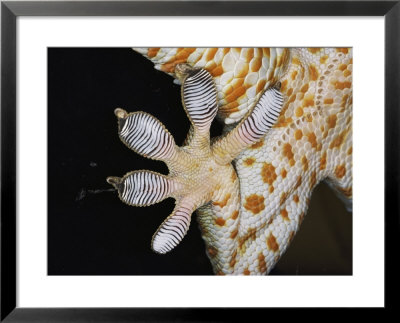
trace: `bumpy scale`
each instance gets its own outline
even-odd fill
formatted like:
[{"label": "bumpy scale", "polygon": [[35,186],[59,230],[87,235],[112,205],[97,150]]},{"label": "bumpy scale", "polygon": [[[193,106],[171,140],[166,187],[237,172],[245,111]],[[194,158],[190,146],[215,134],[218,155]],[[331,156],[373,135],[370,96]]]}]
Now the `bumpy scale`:
[{"label": "bumpy scale", "polygon": [[[270,88],[265,91],[257,104],[237,126],[223,137],[210,144],[209,128],[218,111],[216,87],[211,75],[203,69],[193,68],[185,64],[176,65],[175,73],[182,82],[182,98],[184,107],[191,122],[191,127],[184,147],[176,146],[173,137],[156,118],[144,112],[129,113],[119,108],[114,111],[118,119],[120,139],[130,148],[146,157],[163,161],[167,164],[170,174],[166,176],[148,171],[133,171],[121,178],[108,176],[107,181],[118,189],[120,199],[129,205],[144,206],[159,202],[168,197],[175,197],[176,203],[174,211],[162,224],[153,236],[152,243],[153,250],[159,253],[168,253],[183,239],[189,227],[192,213],[197,209],[212,204],[219,213],[230,211],[230,205],[238,205],[240,198],[239,181],[231,162],[244,149],[254,144],[263,137],[278,119],[283,103],[282,95],[277,88]],[[216,267],[226,273],[232,273],[233,269],[229,264],[232,256],[238,248],[238,240],[231,237],[239,230],[239,221],[237,217],[230,220],[228,225],[219,230],[213,240],[219,245],[218,239],[233,241],[223,243],[228,247],[218,255]]]},{"label": "bumpy scale", "polygon": [[[231,186],[221,186],[213,201],[199,208],[197,214],[207,253],[216,274],[267,274],[286,250],[298,230],[306,212],[313,189],[322,180],[327,181],[351,209],[352,197],[352,50],[348,48],[138,48],[134,49],[155,63],[155,68],[179,78],[174,72],[177,64],[186,63],[196,68],[203,68],[211,74],[216,85],[218,109],[218,118],[226,125],[224,131],[228,132],[251,111],[266,89],[272,88],[280,81],[283,98],[283,106],[278,120],[262,139],[243,150],[233,161],[239,181],[239,197],[231,193]],[[232,172],[232,181],[236,177]],[[223,150],[226,155],[229,150]]]}]

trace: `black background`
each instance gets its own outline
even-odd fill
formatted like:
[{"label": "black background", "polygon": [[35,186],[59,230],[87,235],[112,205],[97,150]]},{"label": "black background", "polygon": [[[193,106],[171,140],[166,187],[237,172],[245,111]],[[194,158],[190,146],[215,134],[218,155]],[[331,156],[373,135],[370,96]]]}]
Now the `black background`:
[{"label": "black background", "polygon": [[[113,112],[115,108],[120,107],[128,111],[146,111],[157,117],[173,135],[177,144],[182,143],[189,128],[189,122],[181,106],[179,86],[172,83],[171,77],[154,69],[153,64],[129,48],[48,48],[48,275],[208,275],[213,273],[205,251],[205,247],[194,215],[188,233],[181,243],[171,252],[165,255],[158,255],[151,251],[150,245],[151,237],[161,223],[173,210],[175,200],[169,199],[149,207],[141,208],[124,205],[106,181],[106,176],[121,176],[132,170],[145,169],[167,174],[167,168],[163,163],[146,159],[129,150],[118,138],[116,117]],[[326,185],[317,186],[312,198],[309,211],[299,231],[288,250],[270,274],[309,275],[352,274],[352,216]],[[212,128],[212,135],[219,135],[222,127],[215,121]]]}]

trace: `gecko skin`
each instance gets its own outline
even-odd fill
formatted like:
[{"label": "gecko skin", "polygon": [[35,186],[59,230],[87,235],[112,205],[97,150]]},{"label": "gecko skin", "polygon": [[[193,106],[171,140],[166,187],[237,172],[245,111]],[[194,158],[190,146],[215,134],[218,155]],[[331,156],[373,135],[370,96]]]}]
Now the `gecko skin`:
[{"label": "gecko skin", "polygon": [[[175,210],[165,221],[153,237],[152,246],[155,251],[165,253],[177,245],[186,233],[191,213],[195,210],[207,253],[216,274],[264,275],[272,269],[292,241],[306,213],[313,189],[320,181],[325,180],[335,190],[350,209],[352,204],[352,50],[348,48],[135,48],[138,52],[153,61],[157,69],[173,75],[182,86],[183,103],[192,124],[184,147],[161,149],[157,146],[138,149],[130,144],[128,136],[141,131],[129,130],[124,136],[121,131],[133,114],[117,109],[121,139],[137,152],[151,158],[143,149],[165,155],[155,158],[165,161],[170,171],[168,176],[141,171],[129,173],[122,178],[111,177],[107,180],[119,189],[121,200],[133,205],[148,205],[173,196],[177,201]],[[188,75],[200,69],[207,71],[215,84],[217,112],[217,118],[225,124],[224,136],[210,141],[208,130],[215,113],[213,109],[197,111],[192,107],[188,96],[185,100],[184,89],[194,90],[187,83]],[[174,140],[158,121],[153,121],[160,133],[165,133],[164,144]],[[272,128],[259,129],[265,116],[273,119]],[[152,194],[136,194],[134,200],[132,192],[144,190]],[[273,118],[275,106],[279,106],[279,117]],[[246,124],[260,131],[255,135]],[[140,187],[136,183],[147,183],[154,184]],[[203,94],[208,85],[200,84]],[[196,113],[203,117],[195,121]],[[196,169],[196,161],[201,161]]]}]

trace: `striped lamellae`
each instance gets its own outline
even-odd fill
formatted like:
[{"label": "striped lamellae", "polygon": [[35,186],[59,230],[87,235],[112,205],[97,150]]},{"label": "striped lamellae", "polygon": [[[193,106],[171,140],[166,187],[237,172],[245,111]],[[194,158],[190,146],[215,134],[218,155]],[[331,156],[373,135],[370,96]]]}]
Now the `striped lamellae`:
[{"label": "striped lamellae", "polygon": [[269,88],[262,96],[249,116],[242,122],[238,128],[237,139],[242,141],[246,144],[249,145],[262,138],[265,134],[274,124],[278,118],[283,104],[283,98],[281,93],[276,88]]},{"label": "striped lamellae", "polygon": [[182,94],[185,107],[192,122],[199,130],[208,130],[217,112],[216,92],[215,85],[211,76],[207,71],[201,69],[186,78],[182,87]]},{"label": "striped lamellae", "polygon": [[190,225],[191,215],[193,211],[192,209],[185,207],[181,206],[176,208],[172,214],[166,219],[153,236],[152,245],[153,250],[157,252],[162,254],[166,253],[170,251],[177,246],[186,234],[188,230]]},{"label": "striped lamellae", "polygon": [[173,138],[169,132],[164,127],[161,122],[149,114],[142,112],[136,112],[128,115],[124,122],[123,126],[120,132],[121,140],[126,143],[128,147],[145,156],[149,158],[161,160],[171,157],[173,155],[175,143]]},{"label": "striped lamellae", "polygon": [[123,183],[123,187],[120,193],[121,199],[128,204],[138,206],[145,206],[157,203],[168,197],[173,191],[173,184],[170,179],[163,175],[148,171],[135,171],[124,177]]}]

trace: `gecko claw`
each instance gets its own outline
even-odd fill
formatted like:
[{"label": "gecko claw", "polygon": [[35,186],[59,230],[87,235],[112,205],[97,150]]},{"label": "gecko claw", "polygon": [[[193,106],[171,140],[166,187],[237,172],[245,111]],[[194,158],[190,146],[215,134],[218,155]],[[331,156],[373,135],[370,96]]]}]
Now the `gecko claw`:
[{"label": "gecko claw", "polygon": [[111,177],[107,177],[106,182],[114,186],[117,190],[120,190],[122,183],[122,178],[110,176]]},{"label": "gecko claw", "polygon": [[126,119],[128,115],[128,114],[125,110],[120,108],[116,108],[114,111],[114,114],[120,119]]}]

